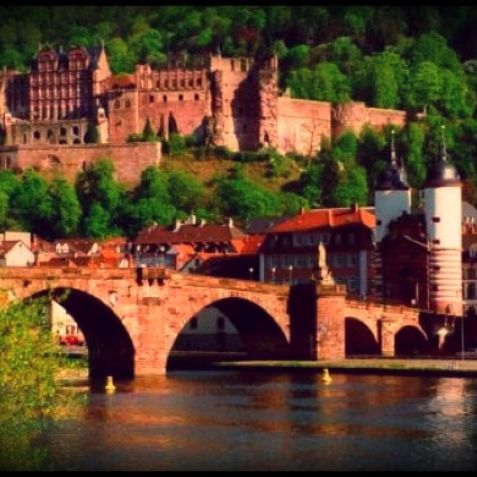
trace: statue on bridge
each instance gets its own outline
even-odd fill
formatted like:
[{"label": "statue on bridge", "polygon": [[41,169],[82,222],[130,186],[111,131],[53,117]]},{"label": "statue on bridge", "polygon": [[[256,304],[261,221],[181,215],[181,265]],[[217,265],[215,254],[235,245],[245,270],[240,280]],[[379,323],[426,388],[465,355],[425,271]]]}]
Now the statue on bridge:
[{"label": "statue on bridge", "polygon": [[312,273],[312,280],[320,284],[327,285],[335,285],[335,282],[332,276],[331,272],[327,266],[326,255],[326,248],[321,240],[318,246],[317,261],[317,265],[314,269]]}]

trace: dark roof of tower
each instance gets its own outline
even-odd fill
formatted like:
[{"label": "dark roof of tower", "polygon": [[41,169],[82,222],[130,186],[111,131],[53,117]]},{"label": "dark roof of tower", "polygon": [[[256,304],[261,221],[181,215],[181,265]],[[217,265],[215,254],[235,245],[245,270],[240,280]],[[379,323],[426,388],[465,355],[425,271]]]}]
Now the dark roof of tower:
[{"label": "dark roof of tower", "polygon": [[391,145],[390,150],[390,163],[385,170],[380,173],[374,190],[408,190],[407,177],[404,167],[401,160],[401,165],[398,165],[394,143],[394,131],[392,131]]},{"label": "dark roof of tower", "polygon": [[459,175],[454,165],[448,162],[447,159],[446,148],[444,134],[444,126],[442,129],[442,139],[440,147],[440,154],[429,166],[425,183],[423,188],[432,188],[460,184],[461,180]]}]

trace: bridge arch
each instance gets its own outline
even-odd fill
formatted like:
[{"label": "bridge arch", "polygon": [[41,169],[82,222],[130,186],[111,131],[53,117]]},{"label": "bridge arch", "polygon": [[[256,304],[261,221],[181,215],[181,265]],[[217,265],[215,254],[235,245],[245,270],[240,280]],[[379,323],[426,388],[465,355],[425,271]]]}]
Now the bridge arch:
[{"label": "bridge arch", "polygon": [[402,326],[395,334],[394,339],[395,355],[406,355],[410,356],[418,354],[423,354],[427,352],[429,347],[428,337],[420,327],[410,324]]},{"label": "bridge arch", "polygon": [[225,297],[213,301],[202,307],[195,313],[186,312],[174,326],[175,333],[171,334],[166,346],[167,354],[169,356],[182,331],[193,318],[206,308],[215,308],[228,318],[232,324],[237,330],[244,345],[248,357],[252,359],[275,359],[287,357],[289,349],[289,343],[285,332],[273,317],[261,306],[249,299],[241,297]]},{"label": "bridge arch", "polygon": [[380,346],[377,340],[375,332],[362,320],[355,317],[345,317],[345,356],[366,355],[380,355]]},{"label": "bridge arch", "polygon": [[132,340],[127,330],[116,313],[100,299],[87,292],[73,288],[58,287],[54,289],[42,290],[31,295],[28,299],[44,296],[49,296],[60,304],[74,319],[84,335],[88,348],[89,374],[91,378],[102,378],[110,375],[116,378],[132,378],[134,374],[135,348]]}]

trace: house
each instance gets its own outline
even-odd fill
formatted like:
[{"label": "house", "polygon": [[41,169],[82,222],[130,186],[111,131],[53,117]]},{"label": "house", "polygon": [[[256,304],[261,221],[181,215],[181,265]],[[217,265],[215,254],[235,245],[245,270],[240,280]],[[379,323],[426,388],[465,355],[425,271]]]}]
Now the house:
[{"label": "house", "polygon": [[371,264],[371,252],[373,248],[373,234],[375,226],[375,217],[373,209],[368,207],[360,207],[356,204],[350,208],[318,209],[304,211],[278,224],[267,233],[259,251],[260,257],[260,281],[276,283],[297,283],[310,281],[314,270],[318,264],[317,250],[320,243],[326,246],[328,265],[337,284],[346,284],[350,294],[367,295],[368,277]]},{"label": "house", "polygon": [[0,266],[7,267],[23,267],[32,266],[35,262],[35,256],[31,249],[21,240],[7,240],[0,243]]}]

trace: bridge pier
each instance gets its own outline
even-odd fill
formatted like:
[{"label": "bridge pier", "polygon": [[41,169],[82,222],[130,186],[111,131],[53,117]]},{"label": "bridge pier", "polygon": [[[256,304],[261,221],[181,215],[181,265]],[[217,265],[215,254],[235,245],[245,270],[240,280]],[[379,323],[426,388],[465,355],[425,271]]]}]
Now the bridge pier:
[{"label": "bridge pier", "polygon": [[395,317],[391,316],[386,316],[384,313],[380,320],[378,320],[378,329],[379,343],[381,351],[381,355],[387,357],[395,357],[395,338],[394,333]]},{"label": "bridge pier", "polygon": [[329,360],[345,358],[345,318],[346,296],[346,287],[341,285],[330,285],[318,284],[316,288],[316,343],[314,359]]}]

